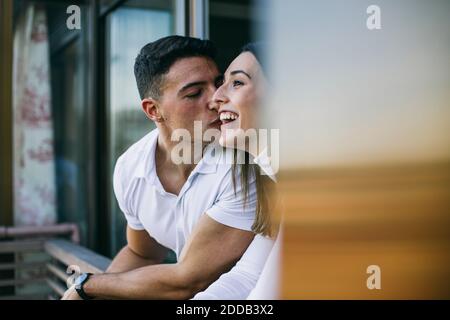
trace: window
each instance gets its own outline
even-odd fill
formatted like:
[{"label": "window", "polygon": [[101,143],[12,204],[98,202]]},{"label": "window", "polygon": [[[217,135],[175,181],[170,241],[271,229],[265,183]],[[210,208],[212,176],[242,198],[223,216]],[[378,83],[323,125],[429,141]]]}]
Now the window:
[{"label": "window", "polygon": [[[66,5],[62,3],[47,3],[46,8],[48,22],[50,53],[51,79],[51,92],[54,138],[57,216],[58,222],[72,222],[77,223],[80,229],[82,245],[89,245],[88,226],[88,196],[87,192],[89,156],[85,143],[79,143],[89,138],[89,133],[86,129],[87,115],[86,90],[86,81],[87,77],[85,60],[86,52],[85,37],[81,31],[69,31],[66,27]],[[86,7],[81,6],[81,14],[86,15]],[[86,31],[85,23],[81,29]]]},{"label": "window", "polygon": [[171,1],[129,1],[107,16],[106,23],[106,64],[107,68],[106,72],[107,92],[106,107],[108,115],[108,152],[109,164],[108,173],[110,177],[107,188],[110,195],[110,232],[111,236],[110,251],[112,256],[126,244],[126,221],[116,202],[112,186],[112,176],[115,163],[118,157],[130,146],[156,127],[144,114],[141,108],[140,99],[135,80],[133,67],[135,59],[140,49],[146,44],[159,38],[173,34],[175,30],[174,5]]},{"label": "window", "polygon": [[209,0],[209,38],[215,43],[218,48],[218,58],[219,68],[224,71],[230,63],[239,53],[242,46],[249,42],[262,40],[259,31],[263,22],[262,15],[258,15],[257,9],[261,11],[265,2],[260,0],[257,4],[250,0]]},{"label": "window", "polygon": [[85,189],[87,173],[87,154],[85,144],[80,142],[87,138],[85,128],[86,117],[84,95],[85,91],[83,85],[85,76],[82,59],[82,47],[80,41],[74,41],[52,59],[52,71],[53,113],[55,136],[54,135],[57,197],[58,221],[64,221],[77,222],[81,232],[83,243],[86,244],[87,238],[87,228],[86,189]]}]

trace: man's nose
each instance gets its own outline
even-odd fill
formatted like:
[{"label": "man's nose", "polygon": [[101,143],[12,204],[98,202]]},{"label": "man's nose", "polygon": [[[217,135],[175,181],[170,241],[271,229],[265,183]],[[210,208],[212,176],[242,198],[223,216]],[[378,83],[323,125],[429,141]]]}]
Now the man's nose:
[{"label": "man's nose", "polygon": [[220,107],[219,103],[218,105],[214,100],[211,100],[208,104],[208,108],[211,110],[213,110],[217,112],[218,112],[218,111]]}]

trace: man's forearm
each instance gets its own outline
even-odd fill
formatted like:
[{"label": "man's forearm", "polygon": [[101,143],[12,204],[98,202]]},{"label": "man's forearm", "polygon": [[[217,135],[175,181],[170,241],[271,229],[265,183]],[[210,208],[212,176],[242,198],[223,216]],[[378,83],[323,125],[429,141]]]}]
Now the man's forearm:
[{"label": "man's forearm", "polygon": [[[192,298],[195,294],[204,289],[225,272],[229,271],[241,257],[254,237],[254,233],[220,224],[205,214],[203,215],[182,251],[176,264],[158,264],[141,267],[130,271],[117,273],[108,273],[91,276],[83,287],[86,294],[94,298],[107,299],[187,299]],[[163,253],[159,257],[163,259]]]},{"label": "man's forearm", "polygon": [[161,263],[162,261],[154,259],[146,259],[140,256],[135,253],[126,245],[116,256],[106,271],[106,273],[117,273],[124,272],[136,269],[142,267]]},{"label": "man's forearm", "polygon": [[126,272],[110,274],[107,273],[103,274],[93,275],[85,285],[84,289],[87,295],[95,298],[106,299],[188,299],[204,287],[195,282],[195,279],[189,280],[181,274],[180,267],[176,264],[161,264],[143,267]]}]

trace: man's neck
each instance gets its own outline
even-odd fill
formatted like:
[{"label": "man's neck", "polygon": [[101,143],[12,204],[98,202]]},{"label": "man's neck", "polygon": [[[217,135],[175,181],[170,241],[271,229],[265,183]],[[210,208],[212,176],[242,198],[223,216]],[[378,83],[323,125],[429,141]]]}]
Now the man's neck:
[{"label": "man's neck", "polygon": [[176,174],[187,179],[190,174],[195,167],[196,166],[196,162],[176,164],[172,158],[172,152],[176,145],[177,146],[179,142],[173,141],[169,138],[171,137],[160,132],[157,143],[155,159],[157,165],[162,170],[159,172],[163,173],[170,170],[172,174]]}]

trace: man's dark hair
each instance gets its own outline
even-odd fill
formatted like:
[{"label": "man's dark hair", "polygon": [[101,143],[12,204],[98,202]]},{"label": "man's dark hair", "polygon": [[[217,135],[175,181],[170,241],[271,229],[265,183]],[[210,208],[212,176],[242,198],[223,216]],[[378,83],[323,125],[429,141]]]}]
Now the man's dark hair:
[{"label": "man's dark hair", "polygon": [[140,96],[143,99],[148,96],[158,100],[161,94],[160,88],[163,82],[163,78],[173,64],[178,60],[182,58],[201,56],[209,58],[215,61],[217,49],[211,41],[182,36],[168,36],[147,44],[141,49],[135,61],[134,68],[134,72]]}]

